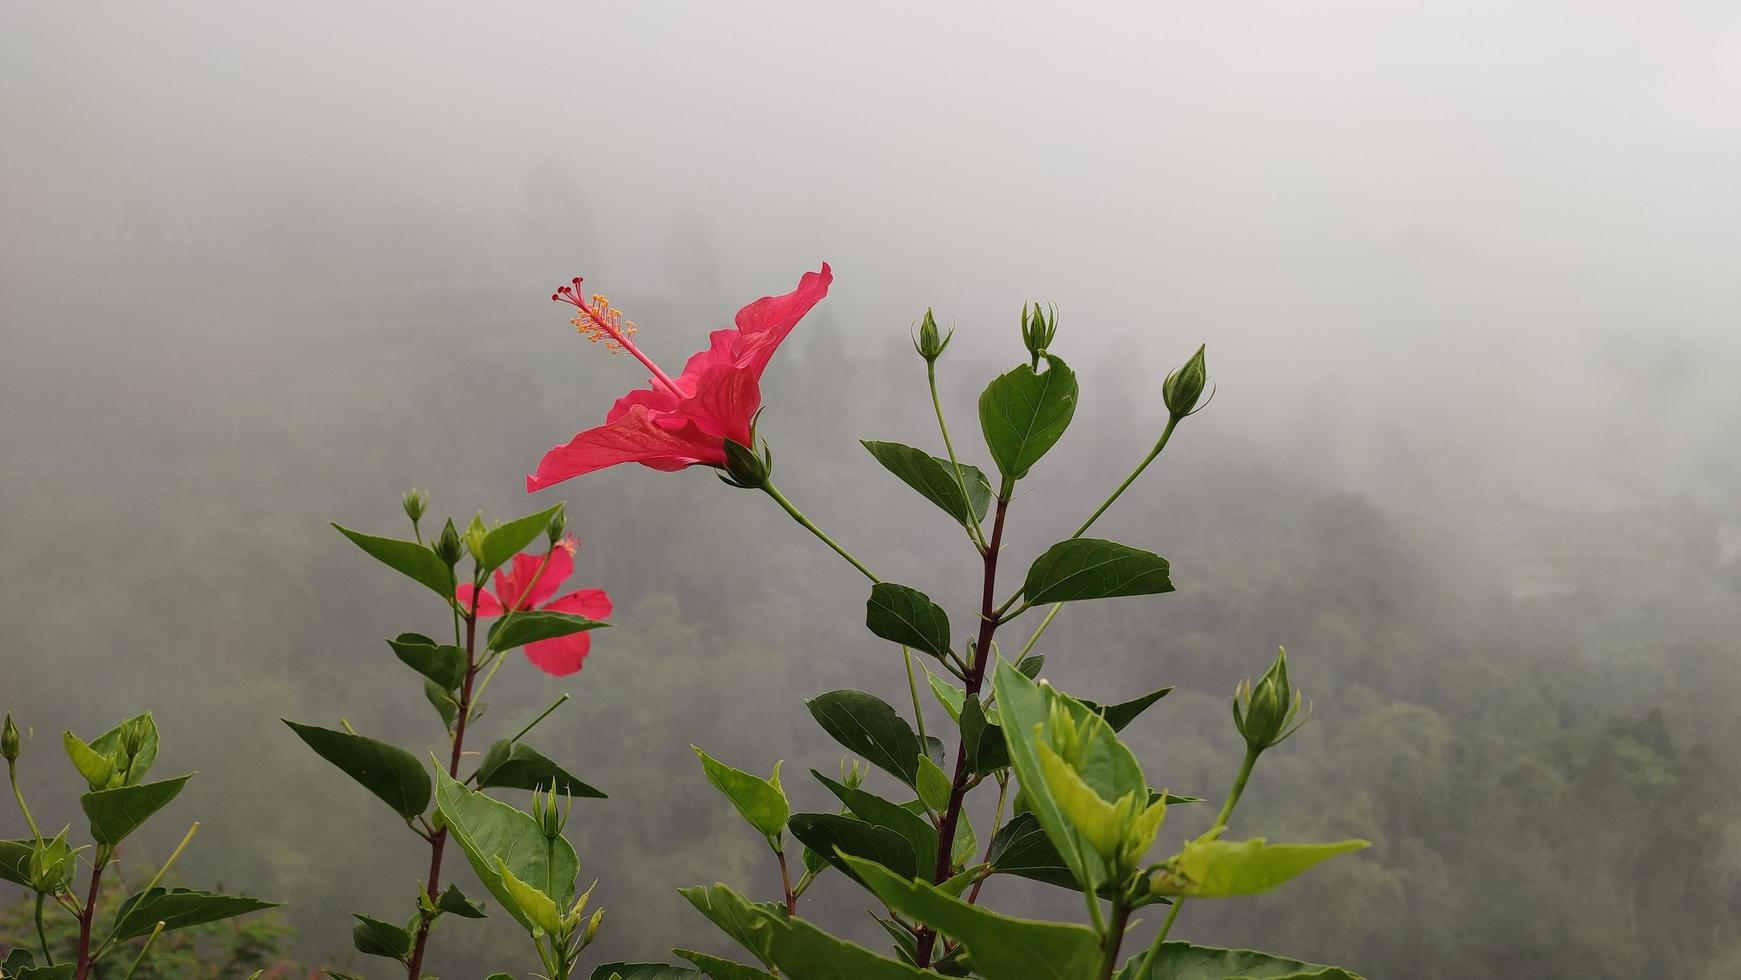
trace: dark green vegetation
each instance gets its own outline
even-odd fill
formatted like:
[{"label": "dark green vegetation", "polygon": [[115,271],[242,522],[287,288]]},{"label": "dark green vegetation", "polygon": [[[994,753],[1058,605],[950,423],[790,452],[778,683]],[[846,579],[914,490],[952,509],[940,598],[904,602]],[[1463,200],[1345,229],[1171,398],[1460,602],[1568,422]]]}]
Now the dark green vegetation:
[{"label": "dark green vegetation", "polygon": [[[1372,977],[1731,977],[1738,966],[1735,762],[1741,602],[1716,553],[1717,519],[1689,505],[1630,504],[1578,512],[1392,492],[1406,480],[1357,494],[1249,445],[1219,404],[1200,417],[1095,533],[1156,544],[1180,589],[1164,602],[1090,605],[1064,613],[1041,642],[1049,677],[1089,698],[1128,686],[1177,689],[1123,734],[1158,781],[1217,796],[1240,758],[1227,710],[1231,678],[1260,673],[1280,642],[1318,713],[1298,737],[1270,753],[1248,796],[1242,833],[1306,841],[1368,836],[1376,846],[1240,906],[1195,902],[1177,936],[1346,964]],[[427,606],[325,527],[336,513],[373,528],[397,522],[398,493],[457,452],[490,480],[433,488],[436,509],[484,500],[493,512],[528,512],[516,479],[541,451],[596,415],[597,392],[637,376],[626,360],[582,356],[532,293],[502,298],[515,323],[285,336],[269,349],[215,346],[217,363],[179,373],[140,337],[91,355],[68,386],[8,391],[0,588],[8,698],[41,738],[151,706],[184,767],[202,771],[176,804],[204,821],[200,847],[177,866],[185,877],[289,902],[302,960],[346,962],[347,910],[400,900],[418,847],[367,792],[337,779],[275,719],[372,714],[397,743],[440,745],[440,725],[424,705],[377,699],[405,671],[378,637],[414,625]],[[616,471],[540,496],[570,501],[570,528],[584,541],[577,577],[611,589],[620,611],[578,677],[556,683],[528,668],[503,671],[496,700],[534,712],[562,687],[576,698],[540,727],[541,740],[611,798],[578,808],[569,832],[610,916],[598,941],[601,958],[648,959],[707,928],[675,888],[718,877],[763,900],[779,893],[762,847],[698,774],[691,742],[730,762],[786,756],[787,773],[836,770],[836,755],[800,756],[816,723],[795,706],[804,693],[858,686],[899,704],[905,688],[897,649],[849,625],[864,615],[855,575],[756,495],[722,493],[705,472],[660,479]],[[899,332],[876,325],[877,350],[848,353],[820,315],[770,374],[766,434],[778,445],[783,489],[878,567],[924,568],[948,522],[915,520],[900,534],[860,541],[854,530],[914,514],[909,495],[867,455],[839,450],[859,435],[929,444],[921,375]],[[1072,426],[1079,467],[1035,474],[1022,549],[1031,554],[1069,532],[1133,460],[1091,449],[1098,426],[1140,445],[1159,428],[1159,377],[1177,356],[1157,352],[1149,390],[1118,387],[1129,366],[1101,373]],[[867,942],[883,941],[856,891],[834,876],[806,897],[807,913]],[[111,407],[74,433],[18,421],[83,397]],[[994,880],[1061,918],[1077,910],[1072,895]],[[158,860],[179,835],[167,816],[128,845]],[[1163,833],[1176,840],[1202,829],[1213,815],[1178,806]],[[518,943],[504,917],[467,932],[481,949]],[[821,786],[791,777],[787,787],[807,810],[833,805]],[[964,574],[953,564],[911,585],[937,597]],[[47,782],[28,787],[34,807],[74,812]],[[963,334],[1011,330],[1008,313],[963,322]],[[477,975],[482,955],[435,964],[447,976]],[[520,351],[492,350],[509,342],[549,353],[531,374]],[[635,310],[644,325],[686,321],[659,310]]]}]

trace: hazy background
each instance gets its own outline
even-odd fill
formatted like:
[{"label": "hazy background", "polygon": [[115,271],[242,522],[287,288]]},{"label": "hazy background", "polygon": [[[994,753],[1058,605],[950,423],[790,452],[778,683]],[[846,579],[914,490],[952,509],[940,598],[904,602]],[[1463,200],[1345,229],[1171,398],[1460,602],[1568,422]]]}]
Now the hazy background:
[{"label": "hazy background", "polygon": [[[161,767],[202,773],[136,848],[143,861],[204,820],[183,876],[285,900],[304,963],[349,962],[348,912],[407,915],[424,845],[277,724],[283,715],[433,746],[438,723],[379,636],[440,627],[442,613],[324,524],[402,534],[399,492],[426,486],[438,515],[510,517],[565,498],[583,545],[574,584],[608,587],[620,612],[581,674],[557,682],[515,663],[495,682],[490,726],[511,731],[564,689],[576,695],[534,741],[613,797],[578,807],[571,829],[608,913],[601,955],[654,958],[673,945],[718,946],[673,888],[721,879],[766,897],[777,884],[759,845],[701,779],[688,744],[753,769],[780,757],[801,806],[831,805],[803,771],[837,764],[800,700],[837,686],[904,695],[896,652],[860,630],[863,582],[758,496],[723,489],[707,472],[611,471],[526,499],[520,476],[645,373],[576,338],[549,290],[581,273],[641,325],[644,348],[672,368],[745,303],[831,261],[836,286],[769,369],[765,422],[785,490],[884,574],[927,590],[963,622],[977,589],[966,543],[852,443],[861,436],[937,445],[907,329],[930,305],[960,333],[941,366],[959,446],[980,462],[971,405],[986,380],[1021,359],[1015,324],[1024,299],[1054,302],[1086,395],[1071,430],[1012,510],[1013,569],[1072,528],[1143,453],[1161,425],[1160,378],[1204,341],[1219,395],[1100,528],[1174,560],[1177,595],[1072,607],[1045,638],[1049,676],[1091,698],[1178,685],[1131,733],[1155,783],[1219,799],[1238,757],[1225,697],[1285,642],[1318,713],[1304,735],[1265,759],[1236,821],[1241,834],[1370,836],[1376,848],[1254,903],[1192,905],[1179,935],[1345,963],[1374,977],[1729,977],[1741,972],[1741,828],[1733,747],[1741,737],[1741,343],[1734,329],[1741,302],[1741,7],[1717,2],[1072,4],[4,4],[0,19],[0,702],[37,730],[25,784],[50,822],[77,815],[56,732],[99,733],[123,713],[153,707],[167,739]],[[443,976],[531,965],[501,918],[443,929],[431,949]],[[837,877],[817,885],[811,914],[878,943],[857,892]],[[999,878],[986,893],[1000,907],[1076,915],[1079,900]],[[1171,838],[1208,821],[1180,811]]]}]

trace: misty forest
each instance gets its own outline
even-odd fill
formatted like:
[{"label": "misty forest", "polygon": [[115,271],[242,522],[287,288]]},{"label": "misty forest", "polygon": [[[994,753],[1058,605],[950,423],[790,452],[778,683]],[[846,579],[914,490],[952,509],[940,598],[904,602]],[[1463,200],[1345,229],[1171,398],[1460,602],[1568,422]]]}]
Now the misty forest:
[{"label": "misty forest", "polygon": [[1741,388],[1735,331],[1741,14],[1720,4],[1162,4],[838,7],[765,3],[271,8],[189,3],[90,13],[24,4],[0,12],[0,711],[9,784],[0,795],[0,979],[590,977],[600,980],[1282,980],[1741,977]]}]

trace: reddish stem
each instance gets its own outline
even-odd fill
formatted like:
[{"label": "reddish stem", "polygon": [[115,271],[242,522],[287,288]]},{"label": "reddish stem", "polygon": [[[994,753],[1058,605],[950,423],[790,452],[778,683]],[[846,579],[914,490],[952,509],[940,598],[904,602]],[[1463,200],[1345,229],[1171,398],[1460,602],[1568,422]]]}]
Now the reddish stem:
[{"label": "reddish stem", "polygon": [[92,964],[90,958],[91,933],[95,914],[95,907],[99,894],[102,869],[101,864],[93,864],[89,889],[84,911],[78,918],[80,928],[74,980],[86,980]]},{"label": "reddish stem", "polygon": [[788,917],[796,917],[797,899],[792,886],[786,859],[783,851],[775,851],[781,874],[784,899]]},{"label": "reddish stem", "polygon": [[[979,633],[973,652],[974,656],[966,677],[967,697],[977,696],[981,689],[991,656],[991,645],[1000,624],[996,612],[995,588],[999,554],[1009,500],[1006,492],[997,499],[993,529],[983,557],[983,583]],[[933,883],[942,884],[953,874],[953,845],[972,773],[964,739],[958,748],[949,802],[939,829],[939,843],[933,874]],[[918,933],[917,966],[922,969],[929,966],[936,938],[935,932],[927,928]]]}]

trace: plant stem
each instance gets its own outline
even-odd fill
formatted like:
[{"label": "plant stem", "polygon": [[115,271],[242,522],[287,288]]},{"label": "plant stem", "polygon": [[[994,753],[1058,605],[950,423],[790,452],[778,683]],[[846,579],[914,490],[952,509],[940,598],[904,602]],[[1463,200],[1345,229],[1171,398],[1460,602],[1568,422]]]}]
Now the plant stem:
[{"label": "plant stem", "polygon": [[99,846],[94,858],[86,902],[83,910],[78,917],[80,926],[74,980],[87,980],[93,960],[91,956],[91,935],[95,914],[95,907],[99,893],[102,873],[109,857],[108,848]]},{"label": "plant stem", "polygon": [[1111,920],[1101,939],[1102,955],[1101,963],[1097,975],[1097,980],[1110,980],[1116,966],[1116,962],[1132,910],[1124,900],[1118,898],[1113,904]]},{"label": "plant stem", "polygon": [[760,487],[796,521],[818,538],[874,583],[881,583],[880,579],[865,565],[807,518],[802,512],[785,497],[770,480]]},{"label": "plant stem", "polygon": [[[938,391],[934,361],[927,361],[927,375],[931,398],[948,458],[954,471],[964,502],[969,502],[964,470],[956,456],[945,420]],[[969,503],[967,512],[970,522],[968,535],[982,554],[986,547],[984,533],[978,518]]]},{"label": "plant stem", "polygon": [[39,892],[35,897],[34,918],[39,940],[45,961],[45,965],[52,968],[55,964],[46,934],[43,916],[44,894]]},{"label": "plant stem", "polygon": [[8,759],[8,772],[11,789],[23,816],[32,833],[35,842],[40,845],[43,839],[39,829],[26,803],[16,777],[16,764]]},{"label": "plant stem", "polygon": [[1178,422],[1178,418],[1170,418],[1162,433],[1151,451],[1113,492],[1071,536],[1072,539],[1081,537],[1098,519],[1141,475],[1144,471],[1165,448]]},{"label": "plant stem", "polygon": [[[987,835],[986,847],[981,859],[982,865],[989,862],[994,839],[997,832],[1001,828],[1008,787],[1008,778],[999,778],[999,791],[990,834]],[[974,884],[967,898],[967,904],[974,905],[989,874],[979,878]]]},{"label": "plant stem", "polygon": [[907,646],[903,645],[902,650],[909,687],[915,715],[916,724],[921,745],[927,744],[928,740],[921,702],[916,682],[910,650]]},{"label": "plant stem", "polygon": [[143,962],[148,951],[159,935],[164,931],[166,923],[159,920],[143,945],[133,963],[121,980],[130,980]]},{"label": "plant stem", "polygon": [[[456,779],[462,754],[466,727],[472,709],[473,687],[477,672],[476,651],[477,606],[480,589],[474,586],[469,616],[465,617],[465,644],[467,663],[456,720],[448,770],[449,777]],[[438,896],[445,845],[448,835],[448,828],[444,827],[433,836],[431,843],[431,856],[425,891],[432,901]],[[421,980],[421,969],[433,916],[426,911],[420,911],[420,921],[408,967],[408,980]]]},{"label": "plant stem", "polygon": [[783,894],[788,917],[796,917],[797,896],[793,889],[785,855],[782,849],[775,850],[781,874]]},{"label": "plant stem", "polygon": [[[1015,481],[1005,477],[997,498],[992,532],[983,556],[982,607],[979,632],[966,678],[967,696],[975,696],[980,692],[991,657],[992,645],[999,622],[994,614],[996,577],[1006,516]],[[950,798],[939,828],[939,844],[932,879],[935,885],[947,881],[953,870],[953,844],[971,777],[971,765],[963,739],[958,747]],[[916,964],[922,970],[929,966],[936,936],[927,928],[918,937]]]},{"label": "plant stem", "polygon": [[555,702],[508,740],[510,744],[516,743],[564,703],[571,698],[571,694],[564,692]]}]

